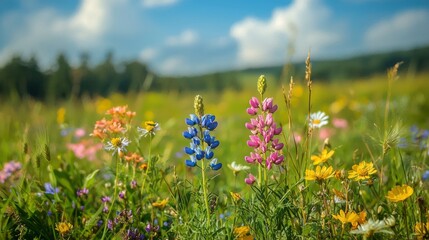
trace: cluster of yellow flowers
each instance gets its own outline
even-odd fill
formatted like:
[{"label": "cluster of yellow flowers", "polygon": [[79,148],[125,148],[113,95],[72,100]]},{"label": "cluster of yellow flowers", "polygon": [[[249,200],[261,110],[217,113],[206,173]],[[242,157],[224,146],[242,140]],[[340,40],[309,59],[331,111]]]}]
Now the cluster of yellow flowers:
[{"label": "cluster of yellow flowers", "polygon": [[[309,181],[315,180],[320,183],[321,183],[334,176],[338,179],[345,179],[344,171],[334,171],[333,167],[328,165],[321,166],[322,164],[326,164],[329,159],[335,154],[334,150],[323,149],[323,151],[318,155],[311,156],[314,165],[317,165],[315,170],[306,169],[305,174],[305,179]],[[333,218],[339,220],[343,225],[343,229],[345,224],[349,223],[352,225],[352,229],[356,229],[355,232],[359,233],[364,230],[356,228],[363,226],[366,228],[373,230],[375,230],[371,227],[377,225],[377,229],[383,227],[390,227],[391,221],[386,225],[384,221],[379,223],[371,220],[371,226],[367,225],[366,212],[362,211],[358,213],[346,207],[346,210],[340,210],[339,214],[332,214]],[[362,181],[367,181],[367,184],[372,184],[372,175],[377,173],[373,163],[363,161],[354,165],[350,171],[349,169],[347,178],[353,181],[359,182]],[[394,203],[401,202],[410,197],[413,193],[413,188],[405,184],[401,186],[396,186],[387,193],[386,199]],[[333,188],[333,192],[336,200],[343,201],[348,197],[343,193]],[[416,232],[422,232],[426,226],[422,224],[416,226]]]}]

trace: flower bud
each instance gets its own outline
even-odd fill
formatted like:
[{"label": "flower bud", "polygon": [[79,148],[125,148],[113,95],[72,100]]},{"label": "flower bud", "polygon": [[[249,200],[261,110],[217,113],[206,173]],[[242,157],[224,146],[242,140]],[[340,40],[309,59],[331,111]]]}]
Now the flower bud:
[{"label": "flower bud", "polygon": [[202,117],[204,114],[204,107],[203,100],[202,96],[198,95],[195,96],[194,104],[195,114],[200,117]]},{"label": "flower bud", "polygon": [[264,75],[261,75],[258,79],[257,85],[257,89],[261,96],[263,95],[265,91],[267,86],[266,79]]}]

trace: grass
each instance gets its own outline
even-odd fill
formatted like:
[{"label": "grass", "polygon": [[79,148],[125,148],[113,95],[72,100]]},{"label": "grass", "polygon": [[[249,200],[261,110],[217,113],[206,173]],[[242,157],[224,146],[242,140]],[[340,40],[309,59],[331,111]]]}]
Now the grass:
[{"label": "grass", "polygon": [[[4,122],[0,126],[0,152],[3,168],[9,171],[6,179],[1,185],[1,210],[4,217],[0,221],[2,239],[141,239],[143,235],[147,239],[351,239],[371,238],[376,239],[410,239],[427,237],[427,182],[423,175],[428,168],[428,138],[424,130],[428,128],[427,74],[400,77],[389,84],[387,76],[335,83],[317,83],[317,76],[313,76],[311,96],[311,112],[324,111],[329,117],[329,124],[320,128],[310,129],[307,121],[309,105],[306,82],[296,80],[288,106],[280,86],[274,86],[273,80],[267,77],[268,88],[261,98],[272,97],[279,108],[273,114],[277,127],[282,125],[282,133],[275,136],[285,146],[279,150],[270,150],[263,154],[263,164],[250,164],[243,160],[253,149],[246,144],[251,134],[244,124],[252,117],[246,113],[250,98],[260,96],[256,88],[256,76],[244,76],[241,80],[250,83],[241,91],[185,93],[144,92],[137,95],[113,95],[106,99],[73,99],[63,102],[45,104],[28,99],[6,101],[0,107]],[[221,142],[213,151],[223,168],[215,171],[210,168],[210,160],[197,161],[197,167],[186,167],[185,160],[191,158],[182,151],[191,142],[181,134],[188,129],[184,119],[194,112],[194,97],[198,94],[203,96],[205,114],[215,114],[218,127],[209,133]],[[137,114],[131,120],[121,114],[117,115],[126,130],[101,139],[89,136],[98,120],[113,117],[104,113],[113,107],[125,105]],[[97,150],[92,161],[89,152],[83,159],[70,150],[70,144],[83,143]],[[312,164],[311,156],[320,154],[324,149],[335,152],[332,157],[320,165],[319,171],[325,167],[325,174],[318,175],[318,167]],[[102,150],[109,142],[141,156],[127,161],[125,156]],[[149,137],[140,137],[136,127],[149,129],[144,122],[149,120],[157,122],[162,129]],[[268,170],[264,162],[273,151],[283,155],[284,159]],[[251,169],[233,171],[227,166],[234,161]],[[115,137],[128,138],[132,142],[127,146],[113,143]],[[364,178],[357,180],[350,178],[352,169],[358,169]],[[244,182],[251,172],[258,179],[252,186]],[[334,119],[341,119],[348,126],[334,126]],[[391,192],[394,187],[404,185],[403,193]],[[15,169],[6,163],[12,161],[21,165]],[[77,129],[86,131],[83,136],[75,136]],[[201,143],[201,149],[206,150],[210,143]],[[199,133],[207,127],[196,124]],[[53,185],[52,191],[47,191],[45,183]],[[289,82],[283,82],[284,87],[287,95]],[[397,202],[388,199],[388,195],[396,196]],[[265,118],[269,113],[259,111]],[[361,162],[368,163],[367,167],[362,167]]]}]

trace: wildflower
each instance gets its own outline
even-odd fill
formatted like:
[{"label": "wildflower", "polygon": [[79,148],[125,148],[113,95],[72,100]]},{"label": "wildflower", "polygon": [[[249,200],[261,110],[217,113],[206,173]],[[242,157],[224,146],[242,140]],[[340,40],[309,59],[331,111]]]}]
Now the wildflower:
[{"label": "wildflower", "polygon": [[241,200],[241,197],[239,193],[231,192],[230,193],[230,194],[234,202],[237,202]]},{"label": "wildflower", "polygon": [[413,194],[413,188],[405,184],[401,186],[396,186],[390,191],[389,191],[387,196],[386,197],[389,201],[394,202],[401,202],[405,200]]},{"label": "wildflower", "polygon": [[[273,114],[277,110],[278,106],[274,104],[272,98],[265,98],[261,105],[256,97],[252,97],[249,103],[251,107],[247,109],[247,113],[255,118],[250,119],[250,122],[245,123],[245,127],[251,132],[247,145],[253,149],[249,156],[245,156],[245,161],[249,163],[255,163],[264,164],[267,169],[271,169],[273,164],[279,165],[284,161],[284,157],[281,151],[285,144],[279,142],[279,140],[274,137],[282,133],[282,128],[277,126],[274,121]],[[262,112],[257,116],[259,109]],[[263,159],[262,156],[269,156]]]},{"label": "wildflower", "polygon": [[234,228],[234,233],[237,238],[241,238],[244,237],[250,233],[250,227],[248,226],[240,226],[242,227],[238,227]]},{"label": "wildflower", "polygon": [[333,156],[334,152],[333,150],[329,151],[329,153],[327,149],[323,149],[322,153],[319,156],[315,155],[311,156],[311,160],[312,160],[314,165],[318,165],[325,162]]},{"label": "wildflower", "polygon": [[86,133],[85,129],[81,128],[77,128],[74,133],[74,137],[77,138],[81,138],[85,136],[86,134]]},{"label": "wildflower", "polygon": [[425,181],[427,181],[429,178],[429,170],[426,170],[422,176],[422,180]]},{"label": "wildflower", "polygon": [[102,202],[105,203],[112,201],[111,200],[111,198],[107,196],[103,196],[101,199]]},{"label": "wildflower", "polygon": [[67,222],[58,222],[60,223],[56,223],[56,227],[55,230],[57,230],[60,234],[61,235],[63,236],[67,234],[72,230],[73,226],[73,225]]},{"label": "wildflower", "polygon": [[126,191],[120,191],[119,194],[119,198],[124,199],[125,197]]},{"label": "wildflower", "polygon": [[353,180],[356,181],[365,180],[370,178],[370,175],[374,174],[378,171],[373,167],[373,163],[368,163],[364,161],[363,161],[358,164],[353,165],[351,170],[348,173],[348,178]]},{"label": "wildflower", "polygon": [[253,185],[256,180],[256,179],[250,172],[247,178],[245,178],[245,183],[249,185]]},{"label": "wildflower", "polygon": [[139,166],[139,170],[140,168],[141,170],[146,171],[148,167],[147,163],[143,163]]},{"label": "wildflower", "polygon": [[45,183],[44,185],[45,189],[45,193],[48,194],[53,194],[51,195],[58,193],[60,191],[58,187],[56,188],[55,188],[50,184],[52,183]]},{"label": "wildflower", "polygon": [[128,162],[138,163],[143,161],[144,159],[143,157],[136,153],[128,153],[128,154],[124,156],[125,160]]},{"label": "wildflower", "polygon": [[136,180],[132,180],[130,183],[130,185],[131,189],[135,189],[137,186],[137,181]]},{"label": "wildflower", "polygon": [[166,205],[167,204],[169,199],[167,198],[165,199],[164,199],[160,201],[154,202],[152,203],[152,207],[160,209],[163,209]]},{"label": "wildflower", "polygon": [[202,103],[202,96],[197,95],[194,102],[195,112],[196,114],[190,114],[190,118],[186,118],[185,122],[188,126],[188,131],[183,132],[183,136],[191,141],[189,147],[184,147],[184,152],[189,155],[189,159],[185,160],[186,166],[190,167],[194,167],[197,165],[197,161],[203,160],[205,159],[210,160],[209,167],[213,170],[218,170],[222,167],[222,163],[219,163],[217,158],[214,158],[214,154],[213,150],[219,146],[220,142],[213,136],[211,136],[211,132],[216,129],[219,123],[215,120],[215,116],[210,114],[202,115],[197,115],[200,114],[204,114],[204,107]]},{"label": "wildflower", "polygon": [[233,172],[234,176],[235,176],[240,172],[244,170],[249,170],[250,168],[250,167],[238,164],[234,161],[230,164],[228,164],[228,166]]},{"label": "wildflower", "polygon": [[341,170],[336,170],[334,173],[335,178],[339,180],[343,180],[341,179],[345,178],[345,170],[343,169]]},{"label": "wildflower", "polygon": [[318,111],[318,112],[310,114],[309,121],[309,127],[313,129],[316,128],[320,128],[328,124],[328,120],[329,118],[324,112]]},{"label": "wildflower", "polygon": [[58,125],[62,125],[65,121],[65,116],[66,112],[65,108],[62,107],[58,109],[57,112],[57,121]]},{"label": "wildflower", "polygon": [[333,118],[332,123],[334,127],[342,129],[346,129],[348,127],[348,123],[346,119],[338,118]]},{"label": "wildflower", "polygon": [[22,167],[21,163],[15,161],[11,161],[6,163],[5,163],[2,170],[0,172],[0,183],[4,183],[9,179],[12,177],[17,176],[19,171]]},{"label": "wildflower", "polygon": [[392,217],[382,220],[377,220],[369,219],[367,222],[362,224],[357,227],[359,228],[351,231],[349,232],[352,234],[362,234],[366,236],[367,237],[369,237],[376,233],[381,233],[392,234],[393,236],[394,232],[389,228],[392,227],[395,223],[395,219]]},{"label": "wildflower", "polygon": [[127,138],[123,137],[124,138],[113,138],[109,141],[105,147],[105,150],[114,152],[111,154],[113,155],[116,153],[120,156],[125,152],[127,151],[126,147],[128,146],[130,142]]},{"label": "wildflower", "polygon": [[76,193],[78,197],[80,197],[84,195],[87,195],[89,192],[90,191],[86,188],[82,188],[84,189],[79,189]]},{"label": "wildflower", "polygon": [[346,223],[353,223],[358,221],[359,220],[359,216],[353,211],[350,211],[346,213],[342,210],[339,211],[341,212],[337,215],[333,215],[333,219],[334,218],[340,221],[343,225],[343,228]]},{"label": "wildflower", "polygon": [[316,169],[316,171],[307,169],[305,172],[305,179],[308,180],[313,180],[322,181],[329,178],[333,177],[334,174],[332,166],[331,166],[327,168],[326,166],[320,167],[322,166],[317,166]]},{"label": "wildflower", "polygon": [[159,124],[157,122],[151,121],[145,121],[144,123],[144,127],[142,128],[138,127],[137,130],[139,133],[139,137],[154,136],[156,132],[160,130]]},{"label": "wildflower", "polygon": [[359,226],[357,225],[360,225],[366,222],[366,218],[367,214],[366,211],[362,211],[358,214],[359,218],[356,222],[352,222],[352,228],[355,229]]},{"label": "wildflower", "polygon": [[424,223],[418,222],[417,222],[414,228],[414,231],[416,236],[418,240],[427,239],[427,238],[429,234],[428,229],[429,231],[429,222]]},{"label": "wildflower", "polygon": [[335,189],[332,189],[332,190],[334,194],[334,202],[337,203],[345,203],[346,198],[344,194],[341,192]]},{"label": "wildflower", "polygon": [[80,159],[86,158],[91,161],[95,160],[97,151],[101,149],[104,146],[100,143],[95,144],[92,140],[83,140],[77,143],[71,143],[67,144],[67,148],[74,153],[75,156]]}]

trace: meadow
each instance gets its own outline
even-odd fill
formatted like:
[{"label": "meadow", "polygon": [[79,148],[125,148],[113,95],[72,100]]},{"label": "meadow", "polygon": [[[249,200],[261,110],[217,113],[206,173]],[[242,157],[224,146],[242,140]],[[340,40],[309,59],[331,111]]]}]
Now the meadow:
[{"label": "meadow", "polygon": [[412,75],[394,65],[386,74],[370,78],[327,83],[318,82],[307,61],[306,78],[276,83],[272,76],[247,75],[241,80],[247,83],[243,89],[218,92],[141,92],[124,95],[113,94],[106,98],[84,98],[45,103],[30,99],[20,100],[10,99],[1,103],[0,148],[1,228],[0,239],[429,239],[428,185],[429,125],[428,73]]}]

